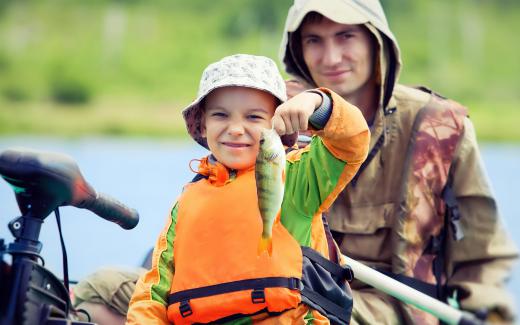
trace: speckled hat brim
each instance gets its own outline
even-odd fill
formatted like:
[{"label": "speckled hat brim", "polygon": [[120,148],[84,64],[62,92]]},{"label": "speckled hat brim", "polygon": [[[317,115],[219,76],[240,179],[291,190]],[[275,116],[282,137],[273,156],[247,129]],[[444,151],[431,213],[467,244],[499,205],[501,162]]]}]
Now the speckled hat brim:
[{"label": "speckled hat brim", "polygon": [[[234,86],[240,86],[265,91],[273,95],[281,102],[286,101],[286,93],[285,84],[274,61],[266,57],[241,54],[226,57],[219,61],[208,66],[203,72],[199,87],[198,95],[196,99],[181,112],[186,124],[187,131],[196,142],[208,149],[207,141],[202,135],[202,122],[203,110],[202,103],[205,97],[214,90],[220,88]],[[288,137],[282,137],[284,144],[290,145],[295,144],[296,136],[291,144],[291,140],[283,140]]]}]

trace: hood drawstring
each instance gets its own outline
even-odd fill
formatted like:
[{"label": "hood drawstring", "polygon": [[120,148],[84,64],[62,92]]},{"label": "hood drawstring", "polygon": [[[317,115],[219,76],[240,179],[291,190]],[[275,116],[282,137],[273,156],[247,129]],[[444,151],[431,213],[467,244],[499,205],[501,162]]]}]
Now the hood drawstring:
[{"label": "hood drawstring", "polygon": [[[228,169],[222,164],[218,162],[213,160],[210,163],[209,157],[205,157],[201,159],[192,159],[189,164],[190,170],[194,172],[202,175],[207,177],[210,183],[216,186],[223,186],[231,181],[230,173]],[[196,172],[191,165],[195,161],[199,162],[198,170]]]}]

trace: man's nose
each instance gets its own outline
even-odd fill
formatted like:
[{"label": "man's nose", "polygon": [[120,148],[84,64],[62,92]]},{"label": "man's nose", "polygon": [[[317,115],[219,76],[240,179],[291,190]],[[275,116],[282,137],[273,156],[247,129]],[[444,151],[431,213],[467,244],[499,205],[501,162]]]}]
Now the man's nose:
[{"label": "man's nose", "polygon": [[323,54],[323,64],[327,66],[333,66],[340,63],[341,62],[343,53],[342,52],[342,48],[333,42],[329,41],[330,42],[326,42]]}]

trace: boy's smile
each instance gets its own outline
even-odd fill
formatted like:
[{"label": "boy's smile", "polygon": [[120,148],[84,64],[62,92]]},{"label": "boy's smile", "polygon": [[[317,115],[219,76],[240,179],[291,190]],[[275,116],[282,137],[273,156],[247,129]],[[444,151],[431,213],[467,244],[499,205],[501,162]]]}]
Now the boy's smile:
[{"label": "boy's smile", "polygon": [[245,169],[254,165],[259,148],[260,129],[271,127],[271,119],[277,106],[277,102],[274,96],[264,91],[250,88],[233,86],[215,89],[205,99],[202,135],[207,139],[208,146],[212,153],[219,162],[232,169]]}]

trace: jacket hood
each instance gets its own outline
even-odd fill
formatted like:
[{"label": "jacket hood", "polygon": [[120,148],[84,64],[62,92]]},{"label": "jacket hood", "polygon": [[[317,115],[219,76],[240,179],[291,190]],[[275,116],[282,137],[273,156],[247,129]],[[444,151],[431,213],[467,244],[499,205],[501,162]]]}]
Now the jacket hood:
[{"label": "jacket hood", "polygon": [[397,42],[389,27],[385,14],[379,0],[295,0],[289,10],[285,24],[279,55],[285,67],[286,72],[314,87],[318,87],[312,79],[301,54],[301,46],[297,32],[306,15],[311,12],[316,12],[339,24],[363,24],[371,31],[378,43],[379,52],[377,56],[379,67],[376,71],[380,71],[377,77],[381,79],[378,83],[382,86],[381,97],[383,109],[387,106],[398,78],[401,66],[400,50]]}]

